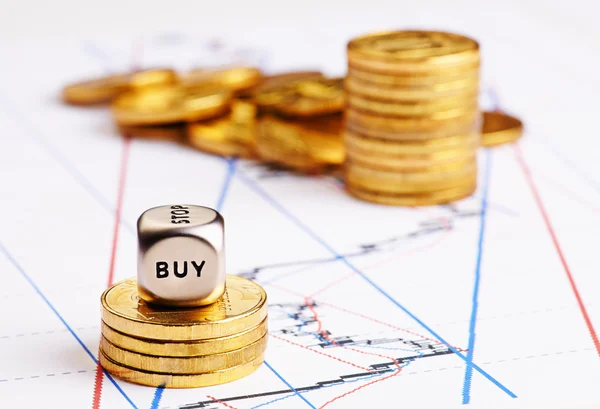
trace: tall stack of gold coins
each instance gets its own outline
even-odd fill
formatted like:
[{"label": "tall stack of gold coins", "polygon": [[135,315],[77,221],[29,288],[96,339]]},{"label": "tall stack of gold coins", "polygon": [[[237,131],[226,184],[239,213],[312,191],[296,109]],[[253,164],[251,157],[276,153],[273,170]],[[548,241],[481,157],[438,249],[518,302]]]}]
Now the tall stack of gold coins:
[{"label": "tall stack of gold coins", "polygon": [[450,33],[421,31],[399,31],[368,35],[351,40],[347,45],[348,71],[345,84],[347,102],[345,130],[346,161],[344,170],[347,191],[360,199],[382,204],[408,206],[430,205],[449,202],[472,195],[476,187],[477,173],[476,151],[480,140],[481,117],[478,107],[478,96],[480,57],[478,43],[472,39]]},{"label": "tall stack of gold coins", "polygon": [[107,371],[124,380],[140,384],[158,387],[182,388],[208,386],[232,381],[250,374],[262,364],[267,342],[267,310],[266,293],[258,284],[241,277],[228,275],[226,279],[226,290],[222,297],[214,303],[203,307],[183,308],[164,307],[148,304],[139,297],[136,279],[132,278],[118,283],[106,290],[101,297],[102,307],[102,335],[100,351],[100,363]]}]

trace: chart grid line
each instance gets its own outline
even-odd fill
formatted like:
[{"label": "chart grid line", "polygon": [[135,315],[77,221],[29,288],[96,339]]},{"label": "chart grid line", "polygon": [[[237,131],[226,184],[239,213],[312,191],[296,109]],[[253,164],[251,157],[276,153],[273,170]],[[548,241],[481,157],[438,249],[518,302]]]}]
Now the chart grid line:
[{"label": "chart grid line", "polygon": [[469,337],[467,349],[467,359],[463,384],[462,397],[462,403],[466,405],[470,403],[471,395],[471,388],[476,335],[476,328],[479,299],[479,293],[481,278],[481,269],[483,253],[487,211],[488,205],[488,196],[492,165],[492,150],[486,148],[485,153],[486,164],[482,189],[480,212],[480,225],[477,243],[477,251],[472,300],[472,307],[469,325]]},{"label": "chart grid line", "polygon": [[[63,317],[41,290],[33,280],[25,271],[4,245],[4,244],[0,242],[0,250],[40,297],[41,297],[44,302],[52,311],[87,354],[95,364],[98,364],[98,360],[88,347],[83,342],[81,339]],[[120,393],[134,409],[138,409],[134,402],[131,399],[124,391],[112,376],[104,370],[104,372],[107,377]]]}]

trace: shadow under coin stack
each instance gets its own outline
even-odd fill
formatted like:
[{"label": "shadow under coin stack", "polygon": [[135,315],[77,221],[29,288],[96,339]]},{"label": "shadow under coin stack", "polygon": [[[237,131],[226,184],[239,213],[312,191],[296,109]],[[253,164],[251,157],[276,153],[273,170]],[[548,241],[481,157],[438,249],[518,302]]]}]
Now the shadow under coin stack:
[{"label": "shadow under coin stack", "polygon": [[479,46],[474,40],[450,33],[419,31],[401,31],[369,35],[351,40],[348,45],[348,72],[345,84],[347,102],[345,132],[346,157],[345,168],[346,189],[357,198],[382,204],[406,206],[430,205],[451,202],[471,195],[476,190],[477,176],[476,153],[480,139],[481,117],[478,106],[479,69],[480,63]]},{"label": "shadow under coin stack", "polygon": [[[102,335],[100,347],[100,364],[111,374],[126,381],[155,387],[178,388],[202,387],[230,382],[251,374],[262,364],[267,342],[267,296],[261,286],[245,278],[225,274],[219,230],[222,226],[217,211],[199,206],[177,205],[149,209],[140,219],[138,226],[140,245],[140,256],[137,281],[134,277],[115,284],[102,294]],[[189,209],[191,224],[169,226],[165,216],[170,209],[179,210]],[[191,298],[195,294],[209,294],[208,298]],[[148,267],[156,264],[156,276]],[[194,259],[207,261],[196,263]],[[183,264],[187,258],[189,264]]]}]

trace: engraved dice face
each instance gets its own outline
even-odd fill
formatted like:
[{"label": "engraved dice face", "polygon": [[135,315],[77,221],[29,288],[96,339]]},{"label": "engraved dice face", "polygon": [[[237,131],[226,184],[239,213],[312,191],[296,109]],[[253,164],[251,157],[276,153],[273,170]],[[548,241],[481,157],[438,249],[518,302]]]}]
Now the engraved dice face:
[{"label": "engraved dice face", "polygon": [[138,220],[138,290],[141,298],[150,303],[175,306],[199,306],[213,303],[223,294],[225,287],[224,224],[222,216],[216,211],[206,207],[191,205],[168,205],[150,209],[144,212]]}]

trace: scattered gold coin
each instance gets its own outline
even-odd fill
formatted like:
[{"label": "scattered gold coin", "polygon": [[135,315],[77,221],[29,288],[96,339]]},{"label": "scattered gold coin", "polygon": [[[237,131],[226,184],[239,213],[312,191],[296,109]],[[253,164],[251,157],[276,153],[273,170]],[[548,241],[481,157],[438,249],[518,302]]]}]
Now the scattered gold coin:
[{"label": "scattered gold coin", "polygon": [[108,103],[121,94],[132,89],[153,86],[171,85],[177,82],[177,75],[172,69],[150,69],[131,73],[113,75],[76,83],[68,85],[63,88],[62,97],[66,103],[74,105],[89,105],[104,104]]},{"label": "scattered gold coin", "polygon": [[229,110],[229,102],[232,97],[231,91],[218,87],[207,87],[191,88],[178,85],[159,87],[147,87],[128,92],[119,96],[112,104],[113,113],[118,124],[123,125],[150,125],[174,123],[187,121],[188,122],[213,118]]},{"label": "scattered gold coin", "polygon": [[483,113],[482,145],[488,147],[500,145],[514,142],[522,136],[523,132],[523,124],[518,118],[499,112],[488,112]]},{"label": "scattered gold coin", "polygon": [[257,143],[257,151],[260,157],[264,161],[275,163],[286,167],[306,172],[320,171],[329,166],[342,164],[344,159],[344,148],[342,132],[342,117],[338,115],[328,116],[307,121],[294,121],[284,120],[270,115],[261,118],[258,126]]},{"label": "scattered gold coin", "polygon": [[263,77],[259,69],[252,67],[234,67],[226,69],[214,69],[200,68],[191,70],[181,77],[181,83],[186,86],[195,88],[201,86],[223,87],[234,92],[242,92],[250,89],[260,84]]}]

